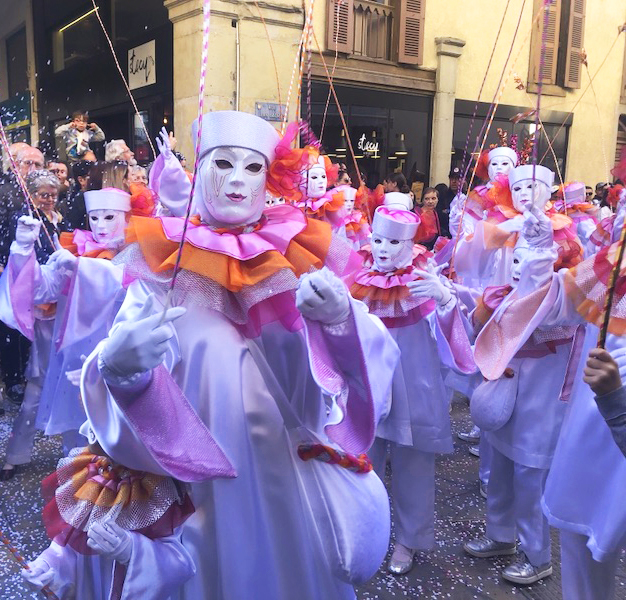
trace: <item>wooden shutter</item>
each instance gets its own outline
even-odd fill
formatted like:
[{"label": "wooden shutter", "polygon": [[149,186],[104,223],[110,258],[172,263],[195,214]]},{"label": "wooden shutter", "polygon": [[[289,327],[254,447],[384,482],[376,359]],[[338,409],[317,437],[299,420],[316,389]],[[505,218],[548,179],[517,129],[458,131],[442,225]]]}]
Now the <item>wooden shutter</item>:
[{"label": "wooden shutter", "polygon": [[399,39],[398,62],[408,64],[421,64],[423,60],[424,27],[425,7],[425,0],[400,0],[399,25]]},{"label": "wooden shutter", "polygon": [[353,52],[354,32],[354,17],[353,0],[329,0],[328,6],[327,49],[335,51],[344,52],[349,54]]},{"label": "wooden shutter", "polygon": [[[543,69],[540,77],[539,71],[540,65],[542,42],[542,34],[545,15],[542,13],[538,20],[534,24],[531,45],[531,54],[530,77],[532,82],[537,83],[541,82],[545,84],[556,84],[559,38],[561,14],[561,0],[556,0],[546,7],[548,13],[548,25],[546,35],[546,40]],[[542,12],[543,0],[535,0],[535,9],[532,17],[535,18],[538,12]]]},{"label": "wooden shutter", "polygon": [[583,49],[584,41],[585,11],[585,0],[570,0],[570,9],[567,42],[564,77],[564,87],[573,88],[581,88],[582,69],[584,68],[581,59],[581,53]]}]

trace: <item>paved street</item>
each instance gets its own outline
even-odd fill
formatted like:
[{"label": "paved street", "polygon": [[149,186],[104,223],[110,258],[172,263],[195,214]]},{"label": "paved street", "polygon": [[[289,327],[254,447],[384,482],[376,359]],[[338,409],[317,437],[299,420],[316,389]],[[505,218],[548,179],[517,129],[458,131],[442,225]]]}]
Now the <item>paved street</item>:
[{"label": "paved street", "polygon": [[[432,554],[422,557],[407,576],[394,577],[382,571],[368,584],[358,589],[359,600],[388,600],[402,598],[449,598],[461,600],[492,598],[496,599],[511,598],[548,600],[561,598],[558,562],[558,545],[554,544],[555,574],[547,580],[524,589],[516,588],[500,579],[499,572],[508,560],[478,560],[465,556],[460,549],[461,542],[483,531],[484,503],[478,492],[477,473],[478,459],[469,455],[466,443],[456,440],[454,455],[439,459],[437,469],[437,548]],[[60,453],[60,445],[57,439],[38,437],[32,467],[9,482],[0,484],[1,511],[0,516],[0,527],[26,557],[33,557],[48,544],[40,522],[41,501],[39,495],[39,480],[53,470]],[[31,598],[37,597],[22,586],[17,565],[4,546],[0,545],[0,599],[5,600]],[[455,397],[452,413],[454,433],[469,426],[467,404]],[[3,454],[15,409],[0,419],[0,455]],[[626,570],[622,560],[617,598],[626,599]]]}]

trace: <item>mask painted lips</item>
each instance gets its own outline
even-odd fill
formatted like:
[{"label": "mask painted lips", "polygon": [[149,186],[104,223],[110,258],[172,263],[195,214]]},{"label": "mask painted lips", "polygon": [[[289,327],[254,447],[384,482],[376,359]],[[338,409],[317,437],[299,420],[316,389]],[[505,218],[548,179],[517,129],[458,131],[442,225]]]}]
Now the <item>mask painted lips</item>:
[{"label": "mask painted lips", "polygon": [[239,203],[246,199],[246,196],[245,196],[241,194],[234,193],[226,194],[226,196],[233,202]]}]

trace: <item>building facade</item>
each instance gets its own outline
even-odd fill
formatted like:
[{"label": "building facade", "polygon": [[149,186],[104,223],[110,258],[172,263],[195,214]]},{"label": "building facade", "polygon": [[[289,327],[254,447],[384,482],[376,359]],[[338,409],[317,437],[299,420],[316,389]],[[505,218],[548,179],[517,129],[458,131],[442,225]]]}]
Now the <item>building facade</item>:
[{"label": "building facade", "polygon": [[5,2],[0,5],[0,116],[10,142],[23,141],[30,142],[38,139],[36,80],[34,35],[30,0],[19,2]]},{"label": "building facade", "polygon": [[[123,138],[142,163],[153,159],[146,135],[119,72],[98,18],[97,11],[109,35],[122,71],[128,82],[139,112],[152,139],[163,125],[173,126],[173,73],[172,26],[162,0],[99,0],[96,10],[90,0],[32,0],[36,56],[37,87],[39,91],[38,114],[41,127],[40,142],[47,151],[56,145],[61,156],[64,150],[54,138],[54,128],[70,120],[72,112],[79,110],[88,111],[90,121],[95,122],[104,130],[107,140]],[[103,149],[101,145],[94,149],[102,159]]]}]

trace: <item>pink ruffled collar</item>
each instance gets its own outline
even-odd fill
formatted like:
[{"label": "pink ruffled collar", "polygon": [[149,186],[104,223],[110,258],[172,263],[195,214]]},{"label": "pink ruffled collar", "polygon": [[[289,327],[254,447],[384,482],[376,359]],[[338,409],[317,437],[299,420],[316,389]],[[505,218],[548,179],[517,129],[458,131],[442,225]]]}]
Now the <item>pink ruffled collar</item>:
[{"label": "pink ruffled collar", "polygon": [[[260,255],[269,250],[276,250],[284,255],[292,239],[306,228],[306,217],[300,210],[290,205],[284,204],[268,208],[263,213],[267,220],[260,227],[253,231],[247,232],[216,232],[204,224],[199,225],[189,224],[186,234],[186,241],[199,248],[225,254],[239,260],[248,260]],[[165,235],[171,241],[180,242],[184,224],[184,220],[176,217],[160,217]]]},{"label": "pink ruffled collar", "polygon": [[344,224],[346,225],[350,223],[355,223],[360,224],[363,217],[361,211],[355,210],[348,214],[344,215],[343,220]]},{"label": "pink ruffled collar", "polygon": [[94,253],[98,251],[104,252],[112,249],[106,245],[95,240],[91,231],[87,231],[78,229],[73,232],[73,241],[77,248],[77,252],[80,257],[88,253]]},{"label": "pink ruffled collar", "polygon": [[296,204],[299,208],[308,210],[312,212],[316,212],[322,207],[326,204],[332,202],[334,198],[334,194],[337,194],[336,190],[332,189],[326,192],[322,197],[315,199],[307,199],[303,201]]},{"label": "pink ruffled collar", "polygon": [[387,273],[379,272],[366,268],[361,269],[355,276],[355,283],[365,286],[372,286],[384,289],[389,289],[394,287],[403,286],[412,281],[415,281],[419,277],[415,272],[415,266],[409,265],[408,267]]}]

